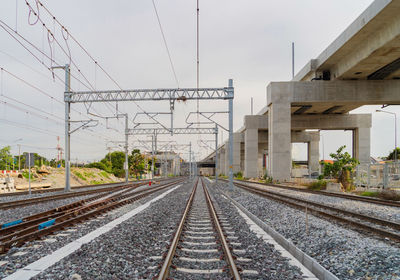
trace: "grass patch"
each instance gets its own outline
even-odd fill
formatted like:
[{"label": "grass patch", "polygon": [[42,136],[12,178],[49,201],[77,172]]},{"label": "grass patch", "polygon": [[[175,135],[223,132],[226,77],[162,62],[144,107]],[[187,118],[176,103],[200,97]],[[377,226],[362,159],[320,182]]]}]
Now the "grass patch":
[{"label": "grass patch", "polygon": [[319,191],[320,190],[324,190],[326,189],[327,181],[323,180],[320,180],[316,181],[312,183],[307,186],[308,189],[313,190]]},{"label": "grass patch", "polygon": [[371,197],[377,197],[379,196],[379,192],[373,191],[366,191],[364,193],[363,191],[360,195],[362,196]]},{"label": "grass patch", "polygon": [[27,171],[23,171],[22,174],[23,177],[27,179],[29,179],[29,172]]},{"label": "grass patch", "polygon": [[105,183],[101,181],[92,180],[94,181],[90,181],[90,184],[95,185],[101,184]]},{"label": "grass patch", "polygon": [[95,176],[93,172],[84,172],[84,176],[87,177],[91,178],[95,178]]},{"label": "grass patch", "polygon": [[99,175],[105,178],[110,179],[111,179],[109,175],[106,171],[102,171],[98,174],[101,174]]},{"label": "grass patch", "polygon": [[81,173],[77,171],[73,171],[73,174],[82,180],[86,181],[87,180]]}]

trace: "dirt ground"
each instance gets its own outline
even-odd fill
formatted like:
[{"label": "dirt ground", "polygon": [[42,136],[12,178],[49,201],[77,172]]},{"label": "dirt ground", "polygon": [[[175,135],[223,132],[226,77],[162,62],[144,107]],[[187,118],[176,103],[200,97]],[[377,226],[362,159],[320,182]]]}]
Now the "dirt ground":
[{"label": "dirt ground", "polygon": [[[112,174],[106,172],[95,168],[71,168],[71,186],[75,186],[88,185],[110,183],[124,181],[121,179],[116,177]],[[65,185],[65,172],[64,168],[47,168],[50,174],[37,177],[36,178],[36,174],[32,174],[31,185],[32,188],[63,188]],[[17,190],[23,190],[27,189],[29,184],[28,179],[24,178],[14,178],[15,185]]]}]

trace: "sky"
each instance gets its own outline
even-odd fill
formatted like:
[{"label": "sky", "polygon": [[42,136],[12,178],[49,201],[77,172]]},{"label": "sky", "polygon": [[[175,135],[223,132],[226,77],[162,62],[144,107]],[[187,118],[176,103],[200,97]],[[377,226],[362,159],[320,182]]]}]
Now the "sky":
[{"label": "sky", "polygon": [[[39,7],[39,21],[35,24],[36,18],[23,0],[2,0],[0,12],[1,26],[7,25],[14,31],[8,33],[0,27],[0,60],[1,74],[0,113],[0,146],[11,145],[13,153],[18,153],[18,143],[22,151],[38,152],[51,159],[57,155],[57,136],[60,136],[60,145],[64,147],[64,106],[63,102],[64,74],[62,69],[49,70],[50,67],[72,63],[71,89],[77,91],[99,89],[122,89],[196,87],[196,0],[154,0],[177,77],[178,84],[173,74],[153,5],[151,0],[134,1],[124,0],[113,1],[93,0],[80,1],[42,0],[43,4],[69,32],[69,36],[43,8]],[[266,87],[270,81],[287,81],[291,79],[291,43],[295,41],[295,68],[297,72],[311,59],[316,57],[360,14],[371,4],[372,0],[347,0],[325,1],[312,0],[296,1],[291,0],[215,1],[200,0],[199,50],[200,56],[200,87],[225,87],[231,77],[234,81],[235,92],[234,107],[234,131],[243,126],[243,117],[250,113],[250,99],[254,98],[254,112],[260,111],[266,104]],[[119,112],[129,114],[130,126],[151,122],[143,115],[137,115],[134,124],[132,120],[139,111],[169,113],[169,102],[143,102],[135,104],[131,102],[117,104],[93,104],[89,107],[79,104],[72,104],[71,117],[74,129],[81,124],[76,121],[94,119],[99,121],[98,126],[74,132],[71,137],[71,157],[73,161],[86,162],[101,159],[106,152],[106,146],[118,151],[124,138],[123,132],[124,124],[123,119],[105,118],[114,116],[117,108]],[[388,114],[374,113],[380,106],[365,106],[354,112],[372,113],[371,148],[372,156],[386,156],[394,146],[394,117]],[[214,148],[213,135],[191,136],[187,135],[159,136],[160,145],[169,141],[185,145],[191,141],[198,160],[203,157]],[[347,131],[323,131],[320,143],[320,158],[327,157],[341,145],[346,145],[351,151],[351,133]],[[174,127],[185,127],[188,122],[204,121],[193,115],[186,121],[188,114],[197,110],[195,102],[176,103],[174,115]],[[227,101],[201,101],[199,105],[199,111],[227,111]],[[295,160],[305,160],[307,152],[305,144],[297,144],[292,147]],[[149,136],[130,136],[130,148],[147,149],[139,145],[138,139],[149,141]],[[164,126],[169,126],[170,116],[165,114],[155,116]],[[11,35],[18,38],[18,34],[33,44],[24,48]],[[218,115],[214,120],[227,127],[227,115]],[[71,35],[89,52],[94,61],[72,40]],[[187,159],[187,146],[178,151]],[[219,136],[219,141],[225,141],[228,136],[226,132]],[[36,12],[36,1],[26,0]],[[102,71],[101,66],[115,80],[117,85]],[[55,41],[42,24],[41,20],[54,35]],[[400,113],[395,105],[386,110]]]}]

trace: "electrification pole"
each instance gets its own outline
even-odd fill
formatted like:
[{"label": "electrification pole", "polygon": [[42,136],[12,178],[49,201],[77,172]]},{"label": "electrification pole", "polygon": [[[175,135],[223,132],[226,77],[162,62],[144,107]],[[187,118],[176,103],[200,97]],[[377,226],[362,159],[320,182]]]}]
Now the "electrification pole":
[{"label": "electrification pole", "polygon": [[218,171],[218,126],[216,123],[215,128],[215,178],[217,184],[218,182],[218,174],[219,176]]},{"label": "electrification pole", "polygon": [[[233,190],[233,99],[229,99],[229,147],[229,186],[230,190]],[[233,90],[233,80],[229,78],[229,88],[232,88],[232,92]]]},{"label": "electrification pole", "polygon": [[[65,102],[65,192],[69,192],[71,188],[70,187],[70,102]],[[70,69],[68,64],[67,63],[64,67],[65,73],[65,92],[69,92],[70,90]]]},{"label": "electrification pole", "polygon": [[191,156],[192,152],[191,151],[191,143],[190,141],[189,148],[189,177],[192,178],[192,164],[191,159],[192,161]]},{"label": "electrification pole", "polygon": [[124,163],[125,171],[125,182],[128,183],[129,176],[129,172],[128,155],[128,143],[129,139],[128,128],[128,114],[124,114],[125,116],[125,165]]},{"label": "electrification pole", "polygon": [[19,158],[19,162],[18,165],[19,163],[18,171],[21,172],[21,160],[20,156],[21,152],[20,154],[21,146],[22,145],[18,144],[19,149],[19,153],[18,158]]}]

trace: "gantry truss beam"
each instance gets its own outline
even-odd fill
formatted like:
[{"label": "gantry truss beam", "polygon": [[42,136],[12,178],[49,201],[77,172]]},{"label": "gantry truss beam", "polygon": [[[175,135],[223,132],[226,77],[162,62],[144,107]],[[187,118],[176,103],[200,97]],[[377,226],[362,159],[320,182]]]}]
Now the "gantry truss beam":
[{"label": "gantry truss beam", "polygon": [[[134,128],[132,129],[128,129],[127,128],[126,133],[130,135],[147,135],[154,134],[159,135],[164,134],[168,134],[172,133],[170,129],[158,128]],[[211,128],[174,128],[172,129],[174,134],[217,134],[218,132],[215,127]]]},{"label": "gantry truss beam", "polygon": [[101,102],[113,101],[117,102],[122,101],[153,101],[168,100],[173,101],[178,100],[182,101],[191,100],[219,100],[217,99],[228,100],[234,98],[234,91],[233,87],[226,87],[222,88],[203,88],[199,89],[195,88],[177,89],[147,89],[125,90],[90,91],[70,92],[65,92],[63,101],[72,103]]}]

